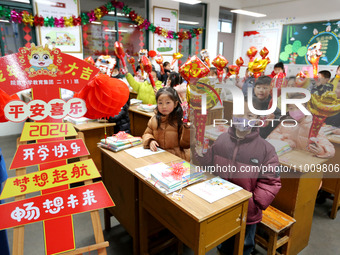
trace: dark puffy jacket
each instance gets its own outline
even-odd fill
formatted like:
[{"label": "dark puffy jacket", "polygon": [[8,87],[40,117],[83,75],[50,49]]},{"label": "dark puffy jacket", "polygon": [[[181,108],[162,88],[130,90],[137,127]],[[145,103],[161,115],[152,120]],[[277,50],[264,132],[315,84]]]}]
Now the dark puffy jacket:
[{"label": "dark puffy jacket", "polygon": [[114,132],[115,134],[119,132],[120,131],[124,131],[127,133],[131,133],[130,126],[130,122],[128,110],[130,105],[130,100],[129,98],[127,102],[121,109],[121,110],[118,115],[109,118],[109,122],[112,123],[116,123],[116,125],[114,127]]},{"label": "dark puffy jacket", "polygon": [[[267,138],[267,136],[281,123],[278,121],[274,121],[273,123],[271,122],[266,126],[260,128],[260,136],[265,139]],[[270,96],[266,99],[262,100],[258,99],[254,94],[253,99],[253,104],[258,106],[259,108],[256,110],[267,110],[272,99],[273,98],[269,95]],[[273,114],[275,115],[274,119],[278,119],[279,120],[281,116],[281,110],[278,108],[276,108]]]},{"label": "dark puffy jacket", "polygon": [[252,132],[243,139],[237,138],[234,126],[227,131],[218,137],[218,138],[203,157],[198,156],[194,151],[192,157],[193,161],[196,165],[207,166],[215,166],[216,170],[218,166],[235,166],[236,172],[221,171],[213,173],[240,186],[254,195],[249,200],[247,224],[255,224],[261,221],[262,217],[262,210],[265,210],[272,202],[281,187],[281,182],[278,174],[273,171],[262,172],[258,171],[254,171],[249,173],[241,172],[244,167],[256,167],[270,166],[275,167],[279,165],[278,159],[274,147],[265,140],[259,136],[259,132],[258,128],[253,128]]}]

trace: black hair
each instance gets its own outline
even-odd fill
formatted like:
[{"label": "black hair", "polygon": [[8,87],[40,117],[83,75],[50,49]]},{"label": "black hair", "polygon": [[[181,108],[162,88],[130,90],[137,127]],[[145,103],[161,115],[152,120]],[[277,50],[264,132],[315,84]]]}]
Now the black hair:
[{"label": "black hair", "polygon": [[322,75],[324,78],[329,79],[331,78],[331,73],[327,70],[324,70],[317,72]]},{"label": "black hair", "polygon": [[182,77],[178,74],[180,73],[175,72],[171,72],[169,77],[170,83],[170,87],[172,87],[172,88],[182,83]]},{"label": "black hair", "polygon": [[282,68],[280,69],[284,70],[284,66],[283,62],[279,62],[274,65],[274,69],[277,68]]},{"label": "black hair", "polygon": [[260,76],[256,81],[254,87],[258,85],[270,85],[271,83],[271,78],[268,76]]},{"label": "black hair", "polygon": [[167,67],[165,66],[170,65],[170,62],[167,61],[163,63],[163,67]]},{"label": "black hair", "polygon": [[[159,89],[156,94],[156,101],[157,103],[159,97],[164,94],[166,94],[174,103],[178,102],[176,107],[174,109],[169,115],[168,117],[168,121],[170,125],[175,127],[177,122],[178,129],[178,131],[183,124],[182,120],[183,116],[183,111],[181,105],[181,101],[176,90],[170,87],[164,87],[160,89]],[[162,114],[160,113],[158,109],[158,104],[155,110],[156,112],[156,119],[158,124],[157,128],[160,128]]]}]

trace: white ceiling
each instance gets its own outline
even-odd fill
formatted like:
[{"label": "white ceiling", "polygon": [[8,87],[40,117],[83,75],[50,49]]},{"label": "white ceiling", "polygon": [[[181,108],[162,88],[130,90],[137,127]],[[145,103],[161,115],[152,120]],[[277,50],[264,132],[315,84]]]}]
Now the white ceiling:
[{"label": "white ceiling", "polygon": [[243,8],[249,8],[265,6],[279,4],[291,2],[296,2],[300,0],[239,0],[242,9]]}]

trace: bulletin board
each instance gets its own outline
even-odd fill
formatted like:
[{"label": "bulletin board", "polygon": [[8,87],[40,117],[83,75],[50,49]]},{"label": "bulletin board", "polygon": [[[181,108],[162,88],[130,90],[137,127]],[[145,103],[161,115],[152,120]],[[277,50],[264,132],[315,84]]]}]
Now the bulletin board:
[{"label": "bulletin board", "polygon": [[[82,53],[81,26],[63,27],[52,27],[38,26],[39,38],[39,45],[43,45],[48,44],[51,48],[55,47],[60,49],[64,53]],[[79,16],[80,13],[79,8],[79,0],[50,0],[48,1],[35,1],[37,15],[45,17],[52,17],[51,16],[59,18],[75,16]]]},{"label": "bulletin board", "polygon": [[282,36],[280,50],[280,61],[281,61],[287,64],[309,64],[306,53],[309,46],[320,41],[322,45],[322,55],[319,61],[319,65],[339,65],[340,63],[339,53],[340,47],[340,20],[336,20],[334,21],[325,21],[309,23],[284,25],[282,31]]},{"label": "bulletin board", "polygon": [[249,59],[246,54],[247,50],[252,46],[256,47],[258,49],[258,53],[263,47],[266,47],[269,51],[268,57],[269,57],[272,63],[277,62],[278,58],[279,46],[279,37],[280,33],[279,29],[266,29],[268,30],[263,30],[245,31],[243,35],[242,51],[242,55],[241,55],[246,65],[249,61]]},{"label": "bulletin board", "polygon": [[[158,26],[170,31],[178,32],[178,10],[159,7],[154,7],[153,12],[154,25],[157,27]],[[172,54],[177,52],[177,40],[168,38],[165,38],[164,36],[154,33],[153,36],[153,40],[154,50],[158,53],[162,54],[163,55],[172,55]]]}]

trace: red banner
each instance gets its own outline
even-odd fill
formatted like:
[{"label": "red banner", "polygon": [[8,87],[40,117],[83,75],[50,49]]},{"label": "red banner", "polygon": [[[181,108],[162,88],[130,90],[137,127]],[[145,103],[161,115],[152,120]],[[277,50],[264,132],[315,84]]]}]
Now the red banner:
[{"label": "red banner", "polygon": [[49,162],[83,156],[90,155],[82,139],[72,139],[74,140],[69,140],[54,142],[48,142],[36,144],[30,144],[20,145],[17,150],[12,162],[10,169],[15,169]]},{"label": "red banner", "polygon": [[36,89],[51,87],[55,87],[68,89],[72,91],[79,92],[97,73],[100,70],[88,63],[70,55],[62,53],[58,48],[50,49],[46,47],[42,47],[34,46],[29,48],[24,47],[19,49],[18,53],[5,56],[0,59],[0,88],[10,95],[29,88],[38,88]]},{"label": "red banner", "polygon": [[22,200],[0,205],[0,229],[4,229],[32,223],[40,221],[52,219],[60,217],[104,208],[114,206],[114,203],[111,198],[102,182],[98,182],[93,184],[87,185],[72,189],[61,191],[57,193],[52,193],[28,199]]}]

